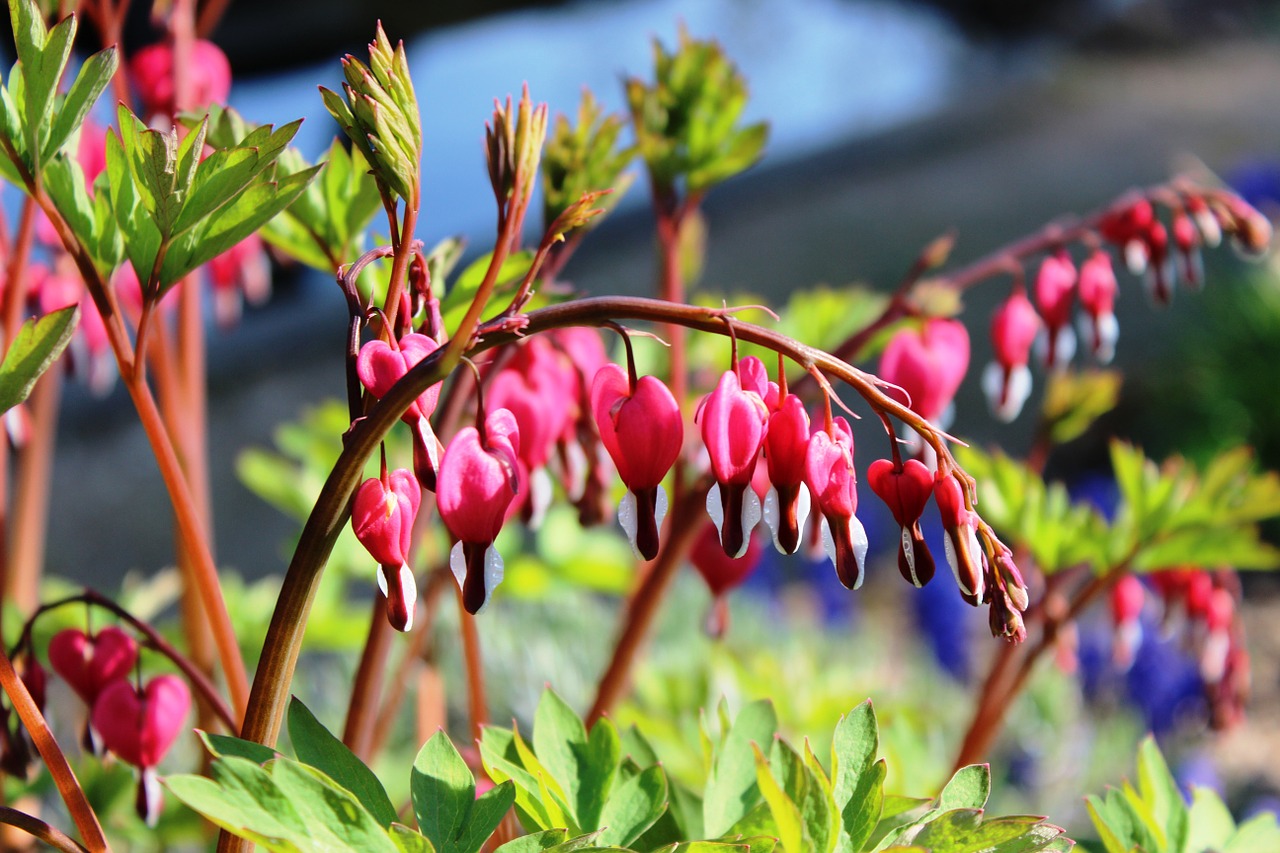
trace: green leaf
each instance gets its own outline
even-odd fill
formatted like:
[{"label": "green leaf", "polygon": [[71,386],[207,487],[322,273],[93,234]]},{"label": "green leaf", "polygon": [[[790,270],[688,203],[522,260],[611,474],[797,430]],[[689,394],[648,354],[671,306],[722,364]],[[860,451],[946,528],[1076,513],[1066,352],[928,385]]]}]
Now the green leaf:
[{"label": "green leaf", "polygon": [[655,765],[619,785],[604,807],[600,819],[601,829],[599,840],[602,845],[626,846],[631,844],[659,819],[667,807],[667,781],[661,766]]},{"label": "green leaf", "polygon": [[1230,812],[1217,794],[1212,789],[1196,786],[1192,791],[1192,801],[1188,816],[1188,835],[1183,848],[1188,851],[1223,850],[1236,831],[1236,824]]},{"label": "green leaf", "polygon": [[568,835],[567,831],[563,829],[550,829],[517,838],[498,847],[495,853],[538,853],[558,847],[567,839]]},{"label": "green leaf", "polygon": [[1140,745],[1138,756],[1138,772],[1139,790],[1143,799],[1150,805],[1154,821],[1161,830],[1170,849],[1176,851],[1183,850],[1188,833],[1188,810],[1176,783],[1153,737],[1147,736]]},{"label": "green leaf", "polygon": [[290,739],[299,760],[322,771],[355,796],[382,827],[389,827],[397,818],[396,810],[375,774],[336,737],[327,730],[301,701],[293,697],[288,705],[287,720]]},{"label": "green leaf", "polygon": [[476,853],[497,827],[515,801],[516,789],[513,781],[504,781],[476,799],[474,777],[445,732],[439,731],[419,750],[411,774],[411,791],[415,814],[419,827],[441,853]]},{"label": "green leaf", "polygon": [[110,82],[117,69],[119,62],[118,50],[113,46],[96,53],[86,59],[58,109],[48,137],[45,141],[42,157],[46,161],[58,151],[81,125]]},{"label": "green leaf", "polygon": [[247,759],[260,765],[280,757],[274,749],[258,743],[241,739],[236,737],[197,730],[198,735],[208,751],[216,758],[231,756]]},{"label": "green leaf", "polygon": [[943,813],[925,825],[909,841],[915,845],[940,853],[1034,853],[1043,850],[1062,835],[1063,829],[1043,822],[1042,818],[1031,816],[1013,816],[984,819],[981,809],[955,809]]},{"label": "green leaf", "polygon": [[[492,260],[492,253],[488,253],[475,260],[462,271],[441,302],[441,310],[444,327],[451,331],[457,327],[473,301],[484,279]],[[530,250],[523,250],[510,254],[504,261],[497,274],[493,291],[490,298],[491,302],[510,294],[527,273],[534,257]]]},{"label": "green leaf", "polygon": [[266,766],[282,795],[295,806],[317,848],[358,850],[364,853],[398,853],[397,845],[392,842],[377,818],[364,808],[354,794],[338,786],[320,771],[289,760],[278,759]]},{"label": "green leaf", "polygon": [[69,342],[75,330],[79,316],[79,306],[69,306],[23,323],[0,364],[0,412],[7,411],[26,399],[40,376],[52,366]]},{"label": "green leaf", "polygon": [[535,713],[532,737],[532,745],[537,758],[561,787],[579,825],[586,830],[600,828],[583,817],[580,799],[584,793],[590,798],[590,792],[583,792],[582,775],[587,743],[587,735],[584,725],[573,710],[552,689],[545,689],[542,694]]},{"label": "green leaf", "polygon": [[703,807],[704,829],[709,837],[719,837],[729,830],[757,804],[760,794],[755,754],[752,744],[770,744],[777,730],[777,716],[772,704],[765,699],[744,706],[731,726],[723,725],[720,740],[715,747],[704,795]]},{"label": "green leaf", "polygon": [[804,823],[798,806],[790,798],[773,776],[768,763],[758,745],[752,742],[751,747],[754,753],[757,783],[777,827],[780,841],[786,851],[807,851]]},{"label": "green leaf", "polygon": [[985,805],[990,792],[990,770],[988,764],[966,766],[956,771],[939,796],[937,808],[944,811],[956,809],[970,809],[981,810]]},{"label": "green leaf", "polygon": [[402,853],[435,853],[435,849],[429,840],[421,834],[399,823],[393,823],[389,828],[390,837]]},{"label": "green leaf", "polygon": [[872,704],[868,699],[856,707],[838,722],[832,740],[833,801],[847,837],[848,850],[859,850],[871,836],[880,818],[883,800],[883,783],[888,769],[883,761],[875,761],[878,750],[878,728]]},{"label": "green leaf", "polygon": [[275,784],[268,772],[253,761],[229,755],[215,762],[211,769],[212,778],[189,775],[172,775],[164,778],[164,784],[176,798],[218,826],[251,841],[266,850],[293,853],[302,849],[308,837],[306,824],[294,806]]}]

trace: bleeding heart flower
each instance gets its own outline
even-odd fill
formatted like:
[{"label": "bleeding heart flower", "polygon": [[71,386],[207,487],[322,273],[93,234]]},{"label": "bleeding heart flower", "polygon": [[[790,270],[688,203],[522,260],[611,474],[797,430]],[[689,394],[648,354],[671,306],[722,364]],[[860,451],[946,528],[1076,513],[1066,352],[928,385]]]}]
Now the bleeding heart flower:
[{"label": "bleeding heart flower", "polygon": [[933,491],[934,477],[925,464],[911,458],[900,466],[885,458],[871,462],[867,477],[869,486],[888,506],[901,529],[898,557],[898,564],[901,575],[916,587],[922,587],[932,579],[935,571],[935,563],[925,541],[919,522]]},{"label": "bleeding heart flower", "polygon": [[935,481],[934,495],[946,536],[945,545],[946,556],[955,576],[962,595],[969,604],[975,606],[983,599],[985,588],[984,555],[976,535],[977,515],[966,507],[962,486],[954,476],[938,474]]},{"label": "bleeding heart flower", "polygon": [[1172,298],[1176,278],[1169,250],[1169,234],[1164,224],[1158,220],[1152,220],[1142,236],[1144,240],[1149,261],[1144,276],[1144,283],[1149,296],[1154,304],[1162,307],[1168,305]]},{"label": "bleeding heart flower", "polygon": [[1198,289],[1203,282],[1203,261],[1200,253],[1201,235],[1190,215],[1185,211],[1179,211],[1175,216],[1172,223],[1173,240],[1179,254],[1181,275],[1192,289]]},{"label": "bleeding heart flower", "polygon": [[1114,312],[1114,303],[1118,288],[1109,252],[1098,248],[1081,266],[1078,289],[1080,302],[1083,312],[1080,321],[1082,333],[1089,341],[1094,356],[1101,364],[1109,363],[1114,356],[1115,344],[1118,337],[1118,325]]},{"label": "bleeding heart flower", "polygon": [[764,500],[763,517],[772,533],[775,546],[781,553],[794,554],[799,548],[802,530],[811,508],[810,494],[804,483],[805,462],[810,436],[810,419],[800,398],[793,394],[787,394],[769,416],[763,449],[770,486]]},{"label": "bleeding heart flower", "polygon": [[[362,346],[357,359],[357,373],[364,387],[376,397],[381,398],[413,367],[439,348],[439,343],[427,336],[410,332],[400,338],[395,347],[377,338]],[[401,419],[411,427],[414,467],[414,473],[423,488],[434,491],[442,447],[428,420],[438,402],[440,387],[438,383],[424,391],[401,415]]]},{"label": "bleeding heart flower", "polygon": [[1077,273],[1069,255],[1064,249],[1042,260],[1035,284],[1035,296],[1040,315],[1044,322],[1044,332],[1037,340],[1037,346],[1044,364],[1051,369],[1062,370],[1074,355],[1076,346],[1075,335],[1070,325],[1072,304],[1076,288]]},{"label": "bleeding heart flower", "polygon": [[619,509],[618,518],[635,551],[647,561],[657,556],[659,544],[658,531],[666,512],[667,502],[661,483],[679,456],[683,441],[683,421],[677,401],[664,383],[656,377],[647,376],[636,379],[614,364],[608,364],[596,373],[590,392],[590,403],[601,440],[628,491]]},{"label": "bleeding heart flower", "polygon": [[252,234],[208,262],[209,277],[214,297],[214,313],[220,327],[225,328],[232,326],[240,319],[243,299],[253,305],[261,305],[271,296],[271,271],[261,238],[256,234]]},{"label": "bleeding heart flower", "polygon": [[1112,587],[1109,598],[1111,612],[1114,625],[1113,652],[1113,664],[1122,671],[1131,667],[1143,635],[1141,621],[1141,615],[1145,598],[1145,589],[1141,581],[1136,575],[1126,574]]},{"label": "bleeding heart flower", "polygon": [[717,638],[723,636],[728,626],[728,611],[725,597],[728,592],[742,584],[758,566],[764,549],[755,537],[750,537],[749,545],[743,555],[735,558],[725,555],[718,532],[713,523],[707,522],[703,528],[690,551],[690,561],[706,583],[714,598],[708,616],[706,626],[708,635]]},{"label": "bleeding heart flower", "polygon": [[732,557],[741,557],[748,547],[750,532],[762,517],[761,503],[750,486],[764,440],[769,411],[757,390],[744,390],[736,370],[724,372],[716,388],[700,404],[695,418],[700,424],[702,437],[710,458],[711,470],[716,482],[707,495],[707,510],[720,532],[722,545],[726,554]]},{"label": "bleeding heart flower", "polygon": [[982,385],[993,414],[998,419],[1008,422],[1017,417],[1031,390],[1031,376],[1028,364],[1032,346],[1041,326],[1041,321],[1021,286],[1017,286],[993,314],[990,333],[996,360],[988,365],[982,377]]},{"label": "bleeding heart flower", "polygon": [[49,644],[48,651],[49,662],[54,671],[65,680],[88,705],[93,706],[97,698],[107,685],[128,678],[137,660],[138,650],[136,641],[122,629],[112,626],[103,629],[91,636],[77,629],[65,629],[54,635]]},{"label": "bleeding heart flower", "polygon": [[858,589],[863,582],[865,561],[868,545],[865,529],[855,515],[857,507],[856,477],[853,464],[854,443],[850,427],[844,417],[836,417],[828,431],[818,430],[810,439],[806,454],[806,483],[823,517],[821,531],[824,549],[836,569],[838,578],[847,589]]},{"label": "bleeding heart flower", "polygon": [[438,514],[457,541],[450,554],[450,566],[462,591],[464,605],[471,614],[479,613],[488,603],[494,590],[503,578],[504,564],[493,543],[501,529],[508,508],[519,491],[518,467],[520,436],[516,418],[507,409],[497,409],[479,421],[477,427],[465,427],[456,434],[446,449],[440,467],[437,496]]},{"label": "bleeding heart flower", "polygon": [[1127,207],[1104,218],[1099,224],[1099,231],[1105,239],[1120,247],[1130,271],[1137,276],[1145,271],[1150,256],[1146,233],[1156,219],[1154,209],[1150,201],[1144,199],[1140,199]]},{"label": "bleeding heart flower", "polygon": [[356,537],[379,564],[379,585],[387,599],[387,615],[390,622],[398,631],[411,630],[416,601],[416,581],[407,564],[410,550],[412,530],[421,501],[421,490],[415,476],[406,469],[396,469],[379,478],[369,478],[358,488],[352,506],[351,521]]},{"label": "bleeding heart flower", "polygon": [[[149,113],[171,116],[175,113],[175,91],[173,79],[174,52],[171,44],[160,42],[142,48],[130,60],[130,74],[138,89],[141,99]],[[231,81],[231,67],[225,55],[217,45],[204,39],[193,42],[188,71],[191,77],[193,109],[202,109],[213,103],[225,103],[230,91]]]},{"label": "bleeding heart flower", "polygon": [[161,809],[162,795],[154,770],[184,728],[191,701],[190,693],[185,682],[173,675],[165,674],[154,677],[140,692],[129,680],[116,681],[105,688],[94,704],[92,715],[92,726],[100,733],[104,745],[121,760],[140,769],[141,774],[136,804],[138,814],[150,825],[154,825]]},{"label": "bleeding heart flower", "polygon": [[942,425],[949,419],[947,413],[968,369],[970,357],[970,338],[963,324],[955,320],[934,318],[925,321],[919,328],[908,326],[897,331],[887,344],[880,360],[879,377],[907,394],[905,400],[891,388],[888,392],[929,422]]}]

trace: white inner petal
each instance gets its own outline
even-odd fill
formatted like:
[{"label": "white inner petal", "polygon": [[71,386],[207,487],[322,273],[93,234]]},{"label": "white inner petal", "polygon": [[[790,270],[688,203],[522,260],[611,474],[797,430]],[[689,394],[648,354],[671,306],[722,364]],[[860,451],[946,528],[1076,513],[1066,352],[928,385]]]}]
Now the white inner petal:
[{"label": "white inner petal", "polygon": [[620,525],[626,534],[631,546],[633,553],[639,556],[636,546],[636,540],[638,528],[636,497],[631,491],[627,491],[619,504],[617,516]]},{"label": "white inner petal", "polygon": [[785,553],[778,539],[778,534],[782,519],[782,514],[777,489],[771,485],[766,494],[763,506],[763,520],[771,532],[775,546],[778,551]]},{"label": "white inner petal", "polygon": [[914,542],[908,528],[903,527],[901,530],[901,541],[903,552],[911,577],[912,584],[918,588],[922,586],[917,574],[914,550]]},{"label": "white inner petal", "polygon": [[450,557],[449,564],[452,572],[460,589],[464,589],[467,575],[467,568],[462,542],[457,542],[453,546],[450,552]]},{"label": "white inner petal", "polygon": [[660,530],[668,510],[668,501],[663,487],[660,484],[657,488],[655,503],[655,527]]},{"label": "white inner petal", "polygon": [[866,575],[865,568],[869,544],[864,525],[854,516],[849,519],[850,540],[853,546],[856,561],[859,568],[857,580],[853,589],[859,589]]},{"label": "white inner petal", "polygon": [[741,516],[742,532],[742,545],[734,556],[739,559],[745,554],[749,546],[752,532],[761,519],[762,515],[761,503],[754,489],[748,486],[744,494]]},{"label": "white inner petal", "polygon": [[712,485],[707,495],[706,502],[706,509],[719,535],[723,538],[723,527],[724,517],[720,494],[720,488],[718,483]]},{"label": "white inner petal", "polygon": [[823,548],[826,555],[831,562],[833,566],[837,566],[837,559],[835,545],[828,520],[824,515],[821,520],[821,536]]},{"label": "white inner petal", "polygon": [[504,563],[502,558],[495,546],[491,545],[485,552],[484,577],[485,585],[485,601],[477,611],[477,615],[483,612],[488,605],[496,588],[502,581],[504,577]]},{"label": "white inner petal", "polygon": [[[407,618],[402,630],[408,633],[412,628],[416,607],[417,593],[416,580],[413,573],[408,566],[402,564],[399,570],[397,580],[402,598],[406,604]],[[380,572],[380,576],[384,573]]]},{"label": "white inner petal", "polygon": [[527,525],[530,530],[536,530],[541,526],[553,496],[553,485],[546,468],[539,468],[530,475],[530,497],[531,514]]}]

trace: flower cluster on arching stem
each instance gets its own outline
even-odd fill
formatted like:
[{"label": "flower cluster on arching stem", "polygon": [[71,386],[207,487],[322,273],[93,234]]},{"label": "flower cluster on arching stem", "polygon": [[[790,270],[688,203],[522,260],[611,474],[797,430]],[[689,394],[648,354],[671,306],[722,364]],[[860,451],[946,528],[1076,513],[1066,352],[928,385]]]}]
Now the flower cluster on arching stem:
[{"label": "flower cluster on arching stem", "polygon": [[[87,753],[100,756],[109,753],[138,770],[138,785],[135,803],[137,814],[152,826],[160,814],[164,796],[155,770],[185,726],[191,703],[190,691],[184,679],[169,673],[158,674],[143,683],[139,668],[140,646],[131,634],[119,627],[108,626],[92,632],[69,627],[54,634],[46,650],[49,664],[83,703],[84,714],[81,743]],[[3,732],[4,746],[0,764],[7,773],[26,778],[35,751],[22,724],[9,729],[7,709]],[[33,648],[26,647],[17,660],[21,677],[38,709],[45,710],[48,677]],[[23,643],[31,641],[27,631]]]}]

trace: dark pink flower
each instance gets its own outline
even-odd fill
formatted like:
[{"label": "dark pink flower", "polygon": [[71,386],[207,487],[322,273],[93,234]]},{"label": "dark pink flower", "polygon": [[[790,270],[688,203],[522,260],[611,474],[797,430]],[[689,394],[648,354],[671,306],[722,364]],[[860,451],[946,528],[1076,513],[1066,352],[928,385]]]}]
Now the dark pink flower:
[{"label": "dark pink flower", "polygon": [[155,825],[162,803],[162,792],[153,768],[157,766],[184,728],[191,701],[190,693],[186,683],[174,675],[164,674],[151,679],[141,691],[126,679],[117,680],[105,688],[93,706],[92,725],[100,734],[104,745],[121,760],[142,770],[136,802],[137,813],[150,825]]},{"label": "dark pink flower", "polygon": [[1036,304],[1044,324],[1044,333],[1037,341],[1045,365],[1052,369],[1063,369],[1075,354],[1076,340],[1070,324],[1077,279],[1076,269],[1065,249],[1044,258],[1037,275],[1035,285]]},{"label": "dark pink flower", "polygon": [[934,477],[924,464],[914,459],[908,460],[899,467],[889,460],[881,459],[872,462],[868,469],[867,479],[870,487],[888,506],[901,529],[898,557],[899,570],[903,577],[917,587],[921,587],[932,579],[935,571],[934,561],[925,541],[919,522],[933,491]]},{"label": "dark pink flower", "polygon": [[1041,326],[1041,320],[1021,286],[1017,286],[992,315],[991,336],[995,359],[984,371],[982,385],[994,417],[1007,422],[1017,417],[1031,390],[1031,376],[1028,366],[1032,346]]},{"label": "dark pink flower", "polygon": [[970,339],[964,325],[956,320],[934,318],[926,320],[920,327],[906,326],[896,332],[886,346],[880,360],[879,377],[906,393],[906,400],[890,388],[890,393],[922,417],[934,423],[943,424],[948,420],[947,413],[967,371],[970,357]]},{"label": "dark pink flower", "polygon": [[421,501],[421,489],[413,473],[405,469],[396,469],[379,478],[368,478],[357,490],[352,507],[352,526],[357,538],[379,564],[379,585],[387,599],[387,616],[392,625],[403,632],[411,629],[416,602],[416,584],[412,570],[408,566],[412,530]]},{"label": "dark pink flower", "polygon": [[437,488],[437,503],[440,517],[457,541],[450,555],[450,565],[462,591],[464,605],[469,612],[478,614],[487,604],[504,574],[503,560],[493,545],[503,524],[507,510],[519,491],[518,468],[520,437],[515,417],[507,409],[495,409],[475,427],[465,427],[456,434],[447,447],[440,464]]},{"label": "dark pink flower", "polygon": [[707,522],[695,541],[690,553],[690,561],[708,586],[713,598],[706,622],[707,634],[717,638],[722,637],[728,627],[727,593],[742,584],[758,566],[764,549],[755,536],[749,537],[748,547],[739,558],[726,555],[720,541],[719,533],[712,522]]},{"label": "dark pink flower", "polygon": [[1113,650],[1113,663],[1122,670],[1127,670],[1132,664],[1143,635],[1141,620],[1141,615],[1145,598],[1145,589],[1141,581],[1135,574],[1125,574],[1112,588],[1109,598],[1110,608],[1114,627]]},{"label": "dark pink flower", "polygon": [[246,300],[252,305],[262,305],[271,295],[271,276],[269,264],[261,238],[256,234],[252,234],[209,262],[208,269],[213,293],[215,319],[222,328],[233,326],[240,318],[242,311],[242,301]]},{"label": "dark pink flower", "polygon": [[770,487],[764,499],[763,517],[772,533],[776,548],[782,553],[793,554],[799,549],[802,529],[811,509],[811,499],[804,481],[806,455],[810,438],[810,419],[800,398],[793,394],[787,394],[769,416],[763,450]]},{"label": "dark pink flower", "polygon": [[810,438],[806,454],[806,483],[823,518],[821,531],[824,548],[835,567],[839,579],[846,588],[857,589],[863,583],[865,561],[868,545],[865,529],[855,515],[857,507],[856,477],[853,462],[854,443],[851,431],[844,417],[836,417],[828,431],[818,430]]},{"label": "dark pink flower", "polygon": [[[737,371],[729,370],[722,375],[717,386],[701,403],[696,415],[716,483],[707,495],[707,509],[720,532],[725,553],[732,557],[741,556],[747,549],[750,532],[761,518],[762,511],[759,499],[749,487],[761,452],[769,412],[757,390],[743,390]],[[756,378],[748,367],[748,375]]]},{"label": "dark pink flower", "polygon": [[648,561],[656,557],[659,544],[658,531],[666,510],[666,497],[660,485],[679,456],[683,441],[683,421],[678,404],[671,392],[661,380],[652,376],[641,377],[633,383],[626,372],[616,365],[608,364],[596,373],[590,392],[590,403],[601,440],[629,491],[619,510],[619,520],[638,554]]},{"label": "dark pink flower", "polygon": [[1115,343],[1118,337],[1118,325],[1114,312],[1114,303],[1118,288],[1110,255],[1105,249],[1098,249],[1081,265],[1078,290],[1080,303],[1083,312],[1080,322],[1082,333],[1089,342],[1094,357],[1102,364],[1109,363],[1114,356]]},{"label": "dark pink flower", "polygon": [[[173,46],[165,41],[142,48],[129,61],[129,69],[143,104],[150,114],[171,116],[175,113],[174,58]],[[225,55],[217,45],[205,40],[195,40],[187,73],[191,75],[192,97],[191,108],[201,110],[212,104],[222,104],[226,102],[231,87],[231,67]]]},{"label": "dark pink flower", "polygon": [[[383,397],[413,367],[439,348],[439,344],[432,338],[416,333],[409,333],[400,338],[395,347],[380,339],[371,340],[362,346],[357,359],[357,373],[364,387],[376,397]],[[437,383],[426,390],[400,416],[411,428],[415,475],[424,488],[432,490],[436,487],[436,473],[440,464],[441,444],[430,425],[429,419],[437,404],[441,386]]]},{"label": "dark pink flower", "polygon": [[955,576],[962,595],[970,604],[975,606],[984,598],[985,588],[984,555],[977,538],[977,515],[966,506],[963,490],[955,476],[938,474],[934,487],[934,495],[946,536],[944,544],[948,562]]},{"label": "dark pink flower", "polygon": [[138,646],[134,638],[121,629],[111,625],[90,636],[77,629],[65,629],[54,635],[49,644],[48,655],[50,665],[88,705],[92,706],[105,687],[112,682],[128,678],[137,660]]}]

